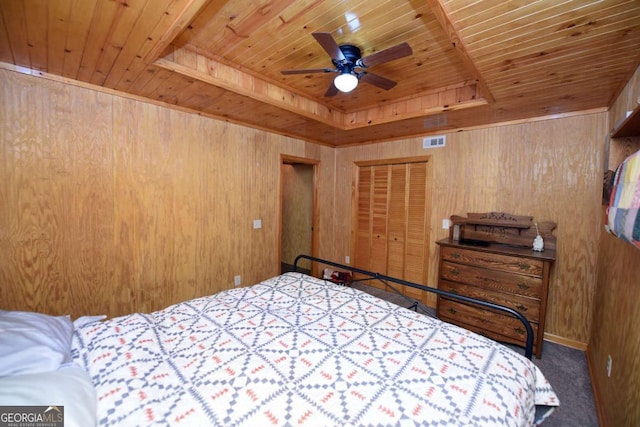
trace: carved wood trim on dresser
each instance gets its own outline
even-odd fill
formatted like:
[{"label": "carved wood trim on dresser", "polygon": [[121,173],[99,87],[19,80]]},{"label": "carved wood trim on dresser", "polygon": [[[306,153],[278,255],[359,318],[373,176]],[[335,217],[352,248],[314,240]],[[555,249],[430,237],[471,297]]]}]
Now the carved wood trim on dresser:
[{"label": "carved wood trim on dresser", "polygon": [[[533,223],[533,217],[521,216],[500,212],[484,213],[469,213],[467,217],[453,216],[450,237],[437,242],[440,248],[438,283],[439,289],[488,301],[509,307],[519,311],[529,320],[534,331],[534,355],[541,358],[550,270],[555,260],[556,238],[551,234],[556,225],[552,222]],[[439,318],[500,341],[521,345],[525,344],[526,332],[520,322],[514,317],[439,296],[437,304],[437,314]],[[533,240],[539,233],[544,239],[544,251],[536,251],[532,249]]]}]

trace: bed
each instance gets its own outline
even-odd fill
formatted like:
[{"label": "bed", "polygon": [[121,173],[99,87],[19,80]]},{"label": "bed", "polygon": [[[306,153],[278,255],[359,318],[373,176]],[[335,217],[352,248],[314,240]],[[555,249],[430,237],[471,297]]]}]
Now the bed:
[{"label": "bed", "polygon": [[506,346],[350,287],[291,271],[249,287],[234,289],[180,303],[150,314],[136,313],[108,320],[77,323],[73,333],[71,352],[72,363],[86,371],[95,387],[97,424],[125,426],[161,425],[188,426],[411,426],[415,425],[522,426],[538,425],[560,403],[548,382],[532,362]]}]

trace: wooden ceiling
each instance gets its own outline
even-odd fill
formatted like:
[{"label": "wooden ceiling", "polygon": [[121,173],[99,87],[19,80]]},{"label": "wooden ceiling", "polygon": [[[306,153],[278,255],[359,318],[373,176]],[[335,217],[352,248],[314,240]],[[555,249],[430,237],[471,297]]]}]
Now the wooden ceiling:
[{"label": "wooden ceiling", "polygon": [[[517,0],[135,0],[0,0],[0,60],[6,68],[67,78],[139,96],[238,123],[333,146],[352,145],[436,133],[513,120],[608,108],[640,63],[640,0]],[[338,44],[356,44],[366,56],[407,41],[414,53],[410,56],[374,66],[370,71],[399,83],[387,91],[361,81],[352,93],[324,96],[334,77],[333,73],[282,75],[281,69],[333,67],[329,57],[311,33],[329,32]]]}]

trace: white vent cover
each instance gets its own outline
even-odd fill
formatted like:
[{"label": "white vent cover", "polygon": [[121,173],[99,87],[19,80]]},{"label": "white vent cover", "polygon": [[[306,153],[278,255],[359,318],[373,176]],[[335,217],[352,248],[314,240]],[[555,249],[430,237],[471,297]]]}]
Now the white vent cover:
[{"label": "white vent cover", "polygon": [[435,136],[424,138],[423,139],[423,148],[426,149],[428,148],[443,147],[446,145],[446,135],[437,135],[439,136]]}]

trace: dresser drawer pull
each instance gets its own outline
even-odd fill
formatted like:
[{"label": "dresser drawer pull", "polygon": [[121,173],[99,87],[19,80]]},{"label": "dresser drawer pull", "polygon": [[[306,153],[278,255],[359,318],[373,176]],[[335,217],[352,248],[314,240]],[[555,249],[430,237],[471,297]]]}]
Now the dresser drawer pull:
[{"label": "dresser drawer pull", "polygon": [[519,262],[521,263],[518,263],[518,267],[522,270],[526,270],[528,271],[531,267],[531,265],[523,262]]},{"label": "dresser drawer pull", "polygon": [[462,256],[458,253],[454,252],[450,254],[452,258],[457,259],[458,259]]},{"label": "dresser drawer pull", "polygon": [[451,314],[456,314],[457,311],[455,309],[451,308],[450,307],[447,311]]},{"label": "dresser drawer pull", "polygon": [[458,269],[454,268],[450,270],[450,274],[454,276],[458,276],[460,273],[460,271]]},{"label": "dresser drawer pull", "polygon": [[526,290],[530,288],[530,285],[527,284],[523,282],[519,282],[517,286],[521,289]]},{"label": "dresser drawer pull", "polygon": [[525,333],[525,330],[519,327],[518,328],[514,328],[514,331],[519,334],[522,335],[526,334]]},{"label": "dresser drawer pull", "polygon": [[526,311],[528,310],[527,307],[521,304],[514,307],[521,311]]}]

